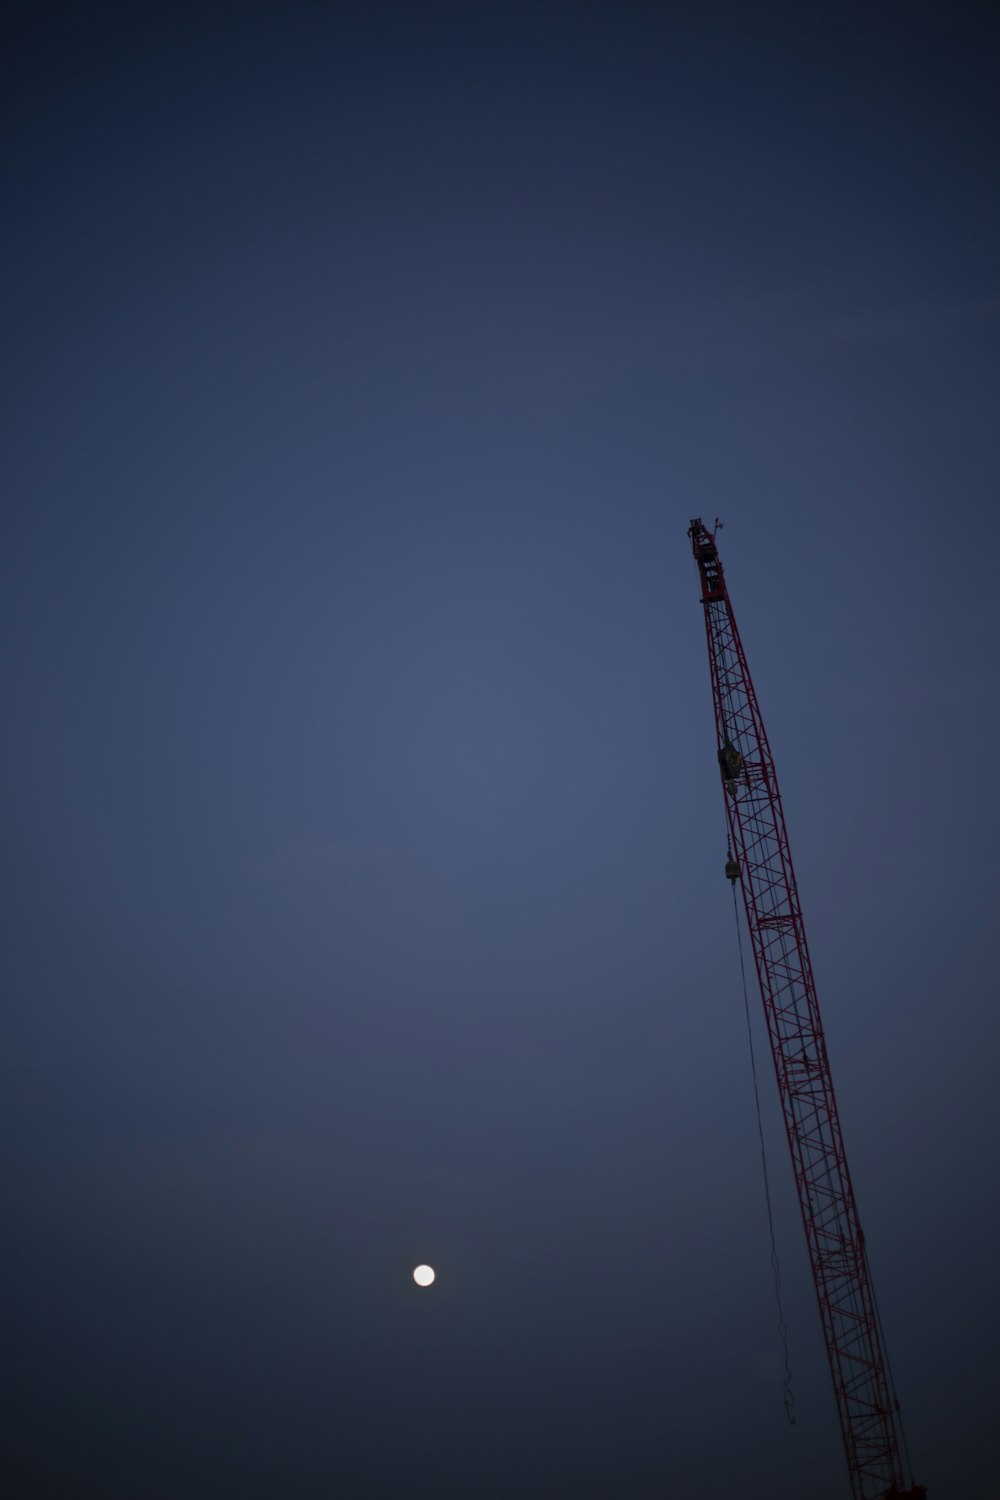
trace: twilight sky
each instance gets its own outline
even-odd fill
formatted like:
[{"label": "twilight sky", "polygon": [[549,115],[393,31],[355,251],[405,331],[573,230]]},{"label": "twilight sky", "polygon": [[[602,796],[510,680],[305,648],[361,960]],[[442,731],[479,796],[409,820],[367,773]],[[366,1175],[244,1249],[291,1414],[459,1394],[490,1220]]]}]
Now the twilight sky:
[{"label": "twilight sky", "polygon": [[[984,7],[958,3],[300,4],[11,5],[0,41],[3,154],[2,879],[0,902],[4,1060],[3,1492],[19,1500],[468,1500],[843,1500],[849,1492],[772,1072],[753,1000],[799,1422],[787,1425],[697,579],[684,531],[691,516],[725,519],[719,545],[776,755],[855,1184],[918,1478],[938,1497],[994,1500],[999,1472],[996,886],[998,333],[997,44]],[[429,1292],[408,1280],[419,1260],[439,1271]]]}]

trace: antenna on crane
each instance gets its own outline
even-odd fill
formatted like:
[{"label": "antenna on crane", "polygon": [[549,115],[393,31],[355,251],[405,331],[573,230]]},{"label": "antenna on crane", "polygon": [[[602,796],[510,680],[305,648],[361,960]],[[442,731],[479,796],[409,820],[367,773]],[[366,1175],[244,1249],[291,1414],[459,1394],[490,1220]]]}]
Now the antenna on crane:
[{"label": "antenna on crane", "polygon": [[717,517],[711,533],[697,518],[687,531],[699,572],[706,627],[720,769],[729,838],[725,876],[741,889],[817,1296],[854,1500],[926,1500],[926,1488],[912,1484],[897,1400],[894,1395],[856,1202],[849,1172],[774,763],[714,539],[722,524]]}]

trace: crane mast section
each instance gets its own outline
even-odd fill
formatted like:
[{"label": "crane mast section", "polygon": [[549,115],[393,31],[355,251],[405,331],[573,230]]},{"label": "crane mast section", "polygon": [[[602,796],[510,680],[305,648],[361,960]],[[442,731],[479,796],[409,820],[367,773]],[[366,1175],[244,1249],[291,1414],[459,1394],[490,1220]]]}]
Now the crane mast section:
[{"label": "crane mast section", "polygon": [[885,1360],[854,1193],[851,1182],[774,763],[713,536],[697,519],[689,531],[702,585],[720,768],[732,851],[735,856],[837,1404],[839,1418],[855,1500],[904,1494],[904,1480]]}]

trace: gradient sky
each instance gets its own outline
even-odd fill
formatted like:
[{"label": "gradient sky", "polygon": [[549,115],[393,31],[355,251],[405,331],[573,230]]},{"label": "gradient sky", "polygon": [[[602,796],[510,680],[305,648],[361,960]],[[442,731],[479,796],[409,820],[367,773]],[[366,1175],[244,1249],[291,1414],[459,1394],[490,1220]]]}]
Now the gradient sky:
[{"label": "gradient sky", "polygon": [[[378,1500],[409,1496],[542,1500],[844,1500],[848,1486],[770,1062],[757,1032],[799,1422],[787,1427],[698,586],[685,531],[691,516],[725,519],[719,544],[778,765],[853,1174],[918,1478],[937,1496],[995,1500],[998,1480],[996,744],[998,345],[997,50],[986,7],[946,4],[376,4],[13,5],[0,40],[3,127],[2,938],[5,1145],[3,1479],[14,1500]],[[408,1280],[423,1259],[439,1270],[428,1293]]]}]

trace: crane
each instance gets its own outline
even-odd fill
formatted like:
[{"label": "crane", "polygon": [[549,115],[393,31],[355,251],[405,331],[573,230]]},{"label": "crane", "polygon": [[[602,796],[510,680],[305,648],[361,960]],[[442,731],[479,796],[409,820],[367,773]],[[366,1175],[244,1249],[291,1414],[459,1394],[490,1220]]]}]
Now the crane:
[{"label": "crane", "polygon": [[823,1329],[854,1500],[925,1500],[926,1488],[914,1484],[906,1466],[899,1408],[892,1387],[865,1245],[847,1161],[775,767],[716,546],[717,520],[711,532],[696,518],[688,531],[699,572],[706,627],[720,769],[730,843],[725,873],[741,889]]}]

